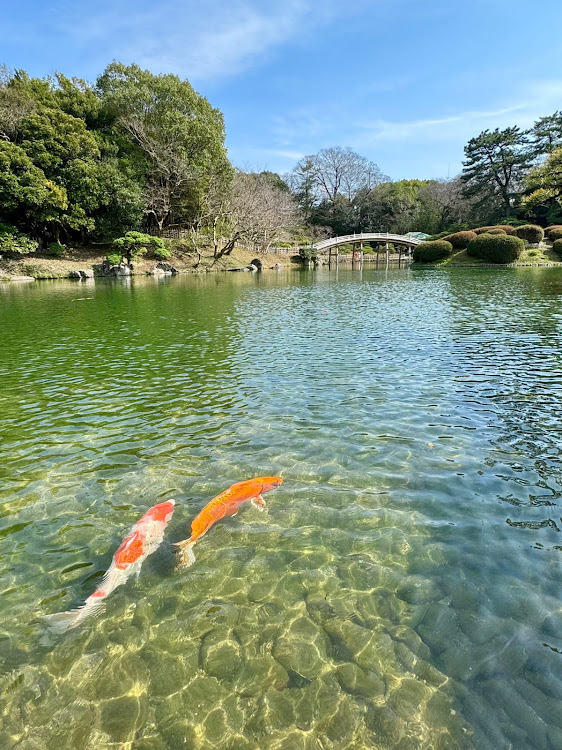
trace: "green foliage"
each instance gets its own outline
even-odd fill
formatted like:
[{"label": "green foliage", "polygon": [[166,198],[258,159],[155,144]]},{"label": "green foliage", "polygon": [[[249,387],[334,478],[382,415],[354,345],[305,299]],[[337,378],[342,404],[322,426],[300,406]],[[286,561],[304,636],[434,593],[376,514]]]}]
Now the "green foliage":
[{"label": "green foliage", "polygon": [[553,243],[553,248],[552,248],[558,255],[562,257],[562,235],[560,238],[556,239]]},{"label": "green foliage", "polygon": [[152,247],[152,254],[156,259],[162,260],[169,259],[172,255],[171,251],[165,246],[160,247]]},{"label": "green foliage", "polygon": [[512,203],[517,191],[518,182],[532,161],[533,157],[528,148],[528,139],[526,134],[517,127],[511,127],[501,131],[497,129],[491,132],[487,129],[478,136],[470,140],[465,148],[466,159],[463,163],[462,179],[464,183],[464,192],[467,197],[474,199],[476,206],[482,208],[486,206],[502,205],[504,216],[509,216],[512,209]]},{"label": "green foliage", "polygon": [[516,231],[518,237],[522,239],[531,244],[535,244],[540,243],[543,239],[544,235],[544,231],[542,227],[535,225],[528,224],[518,227]]},{"label": "green foliage", "polygon": [[[0,216],[25,231],[29,228],[46,242],[62,237],[79,241],[114,237],[141,226],[144,216],[149,216],[161,226],[165,221],[190,221],[208,192],[211,175],[219,172],[227,177],[230,169],[224,146],[224,125],[221,113],[195,92],[189,83],[174,76],[155,76],[137,67],[112,63],[98,80],[96,89],[78,78],[69,78],[57,73],[53,78],[35,79],[20,71],[0,70]],[[282,179],[272,173],[268,177],[281,185]]]},{"label": "green foliage", "polygon": [[496,228],[493,226],[481,226],[483,227],[478,227],[472,230],[473,231],[478,235],[486,233],[488,233],[490,230]]},{"label": "green foliage", "polygon": [[499,226],[495,226],[487,230],[486,234],[499,235],[504,235],[508,233],[504,230],[504,229]]},{"label": "green foliage", "polygon": [[305,247],[299,247],[299,256],[304,260],[313,260],[317,257],[318,253],[317,249],[311,246]]},{"label": "green foliage", "polygon": [[66,250],[66,246],[58,242],[53,242],[48,244],[46,254],[55,257],[62,257],[62,256]]},{"label": "green foliage", "polygon": [[562,112],[557,111],[552,115],[539,118],[534,124],[530,132],[532,140],[533,149],[534,153],[538,156],[549,154],[556,148],[562,146]]},{"label": "green foliage", "polygon": [[450,242],[443,240],[433,240],[424,242],[416,247],[413,254],[413,260],[417,262],[430,263],[446,258],[452,253],[453,246]]},{"label": "green foliage", "polygon": [[155,257],[162,259],[171,257],[171,252],[167,249],[165,241],[161,238],[134,231],[129,231],[124,236],[117,238],[113,241],[113,247],[121,254],[121,258],[126,259],[129,264],[134,260],[138,260],[142,256],[150,250]]},{"label": "green foliage", "polygon": [[0,226],[0,255],[6,254],[10,257],[14,256],[16,257],[26,255],[35,252],[38,248],[38,243],[34,240],[30,239],[28,236],[17,231],[16,227],[2,223]]},{"label": "green foliage", "polygon": [[545,233],[546,237],[551,241],[554,241],[558,239],[562,238],[562,225],[554,225],[546,228]]},{"label": "green foliage", "polygon": [[467,254],[485,261],[489,263],[509,263],[514,261],[518,258],[525,246],[523,240],[517,237],[504,235],[481,234],[470,242],[467,249]]},{"label": "green foliage", "polygon": [[118,252],[114,253],[108,253],[105,260],[111,265],[117,265],[121,264],[123,257],[121,253]]},{"label": "green foliage", "polygon": [[454,249],[464,249],[468,246],[469,242],[477,236],[475,232],[471,231],[460,231],[462,232],[453,233],[442,238],[449,242],[450,242]]},{"label": "green foliage", "polygon": [[526,177],[525,182],[526,192],[521,202],[526,215],[544,223],[558,223],[562,217],[562,147],[556,147],[549,155],[545,162],[531,170]]},{"label": "green foliage", "polygon": [[[492,229],[501,229],[505,233],[512,236],[516,236],[516,227],[510,224],[500,224],[502,225],[497,225]],[[518,224],[523,223],[521,222],[517,222],[517,220],[515,220]]]}]

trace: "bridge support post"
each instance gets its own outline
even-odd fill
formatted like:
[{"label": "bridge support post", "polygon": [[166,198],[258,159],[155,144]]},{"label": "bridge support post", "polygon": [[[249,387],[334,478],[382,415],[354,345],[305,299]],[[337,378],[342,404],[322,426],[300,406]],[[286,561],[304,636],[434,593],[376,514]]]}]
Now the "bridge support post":
[{"label": "bridge support post", "polygon": [[363,246],[363,242],[361,242],[360,247],[360,263],[361,269],[363,266],[364,257]]},{"label": "bridge support post", "polygon": [[390,243],[386,242],[386,266],[388,269],[389,261],[389,244]]}]

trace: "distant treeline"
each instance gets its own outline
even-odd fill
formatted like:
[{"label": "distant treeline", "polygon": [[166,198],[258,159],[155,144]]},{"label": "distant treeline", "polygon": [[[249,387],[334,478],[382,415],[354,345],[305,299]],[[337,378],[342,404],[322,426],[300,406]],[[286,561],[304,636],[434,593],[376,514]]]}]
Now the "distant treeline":
[{"label": "distant treeline", "polygon": [[202,244],[214,245],[215,257],[230,251],[238,241],[265,251],[272,242],[287,240],[305,243],[322,235],[369,231],[407,232],[415,230],[431,234],[500,221],[530,220],[543,225],[562,223],[562,113],[542,118],[527,132],[515,127],[480,134],[466,145],[463,174],[453,180],[389,180],[374,163],[348,148],[333,147],[303,158],[289,175],[247,173],[234,169],[227,158],[223,115],[185,81],[174,75],[155,75],[136,66],[113,62],[92,84],[60,74],[44,79],[32,78],[22,70],[0,69],[0,239],[15,252],[29,252],[27,236],[44,245],[110,240],[132,229],[159,233],[172,223],[190,230],[195,250]]}]

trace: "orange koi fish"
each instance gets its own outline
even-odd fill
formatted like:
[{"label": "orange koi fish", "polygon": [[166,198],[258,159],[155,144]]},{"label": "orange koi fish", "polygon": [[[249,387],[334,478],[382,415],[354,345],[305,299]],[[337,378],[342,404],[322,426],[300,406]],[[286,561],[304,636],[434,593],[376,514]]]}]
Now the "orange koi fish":
[{"label": "orange koi fish", "polygon": [[98,588],[89,596],[81,607],[66,612],[45,616],[50,629],[56,632],[61,633],[75,627],[103,606],[105,599],[118,587],[122,585],[134,574],[139,574],[143,561],[158,548],[163,539],[165,529],[173,514],[175,500],[171,499],[151,507],[130,530],[115,553],[111,564]]},{"label": "orange koi fish", "polygon": [[240,482],[234,484],[211,500],[196,517],[193,521],[191,527],[191,537],[176,544],[179,549],[179,565],[183,567],[189,566],[195,562],[195,558],[192,549],[196,541],[201,537],[218,521],[227,516],[234,516],[238,512],[240,505],[246,501],[250,500],[253,506],[261,511],[266,507],[262,494],[282,485],[282,477],[258,477],[253,479]]}]

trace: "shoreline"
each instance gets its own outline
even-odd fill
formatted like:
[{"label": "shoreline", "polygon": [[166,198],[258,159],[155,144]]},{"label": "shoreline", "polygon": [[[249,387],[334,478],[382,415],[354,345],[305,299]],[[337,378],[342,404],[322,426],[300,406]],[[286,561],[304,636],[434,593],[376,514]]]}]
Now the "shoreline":
[{"label": "shoreline", "polygon": [[[77,272],[85,272],[89,278],[116,278],[101,274],[100,269],[109,247],[90,247],[78,250],[69,250],[62,258],[42,255],[28,255],[20,258],[0,260],[0,282],[67,279],[80,280]],[[276,267],[294,266],[289,256],[273,254],[262,255],[242,248],[235,248],[230,255],[214,261],[212,254],[202,254],[200,260],[195,252],[176,251],[165,263],[175,269],[175,274],[190,274],[213,273],[224,271],[246,270],[253,259],[258,258],[262,262],[264,270]],[[144,257],[132,264],[130,276],[167,275],[171,272],[160,272],[155,269],[161,261]]]}]

